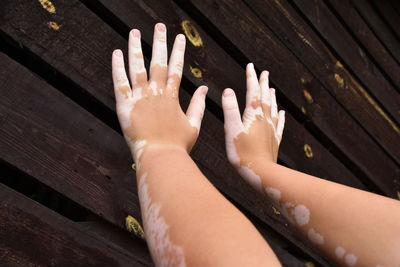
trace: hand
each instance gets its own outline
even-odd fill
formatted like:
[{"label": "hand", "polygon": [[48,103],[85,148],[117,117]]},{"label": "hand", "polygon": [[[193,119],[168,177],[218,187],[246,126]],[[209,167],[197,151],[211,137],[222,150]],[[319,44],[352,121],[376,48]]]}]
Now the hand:
[{"label": "hand", "polygon": [[164,24],[159,23],[155,25],[152,56],[150,67],[150,77],[148,81],[141,48],[140,31],[135,29],[130,32],[129,39],[129,75],[132,86],[131,88],[125,71],[123,55],[121,50],[114,50],[112,57],[112,72],[117,114],[124,136],[133,154],[136,164],[143,149],[149,145],[174,147],[189,152],[197,139],[205,107],[205,98],[208,88],[204,86],[198,88],[192,98],[186,114],[181,109],[178,96],[183,67],[185,46],[185,36],[180,34],[176,37],[168,66],[167,57],[166,28]]},{"label": "hand", "polygon": [[[225,89],[223,93],[222,102],[224,114],[226,147],[228,158],[231,164],[244,176],[249,176],[249,172],[252,171],[251,165],[256,162],[263,161],[277,162],[278,150],[283,131],[285,119],[285,114],[283,110],[278,113],[276,101],[275,90],[269,87],[268,75],[268,71],[263,71],[258,82],[257,76],[252,63],[249,63],[246,69],[247,82],[246,105],[242,120],[235,95],[233,89]],[[255,180],[249,177],[246,177],[252,180],[254,185]]]}]

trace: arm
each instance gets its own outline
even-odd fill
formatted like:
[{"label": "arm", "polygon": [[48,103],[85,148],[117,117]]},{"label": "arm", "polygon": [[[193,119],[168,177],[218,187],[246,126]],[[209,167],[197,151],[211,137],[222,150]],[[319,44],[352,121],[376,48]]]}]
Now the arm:
[{"label": "arm", "polygon": [[113,54],[113,76],[115,93],[117,101],[117,114],[126,140],[131,150],[137,166],[137,180],[143,221],[146,239],[153,259],[157,266],[183,266],[187,265],[200,266],[280,266],[279,262],[271,249],[247,218],[242,214],[218,192],[200,171],[189,155],[198,135],[205,105],[206,87],[198,87],[185,115],[179,105],[178,92],[182,73],[185,39],[183,35],[178,35],[175,41],[168,67],[167,64],[166,30],[164,24],[157,24],[155,30],[149,82],[144,65],[140,42],[140,32],[136,30],[131,31],[129,39],[129,67],[132,90],[126,77],[121,50],[116,50]]},{"label": "arm", "polygon": [[262,73],[259,82],[252,64],[247,66],[247,93],[246,106],[242,122],[237,104],[236,98],[230,89],[224,92],[223,103],[225,120],[226,146],[229,160],[247,181],[254,187],[272,200],[274,204],[288,220],[312,242],[334,261],[343,266],[399,266],[400,260],[400,205],[398,201],[360,190],[321,179],[276,164],[278,149],[282,134],[284,121],[284,111],[277,112],[275,96],[275,91],[269,88],[267,71]]}]

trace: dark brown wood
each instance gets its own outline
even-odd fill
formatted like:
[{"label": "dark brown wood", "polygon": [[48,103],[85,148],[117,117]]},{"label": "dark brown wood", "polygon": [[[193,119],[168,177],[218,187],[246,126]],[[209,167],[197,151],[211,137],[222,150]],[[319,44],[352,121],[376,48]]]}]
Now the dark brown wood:
[{"label": "dark brown wood", "polygon": [[399,38],[400,40],[400,31],[399,27],[400,23],[400,16],[392,6],[389,1],[384,1],[372,0],[371,3],[373,7],[380,15],[382,19],[386,22],[386,26],[394,33],[398,40]]},{"label": "dark brown wood", "polygon": [[398,63],[400,63],[400,43],[393,33],[389,30],[376,12],[367,0],[352,0],[353,5],[354,5],[360,14],[364,19],[371,29],[375,34],[381,41]]},{"label": "dark brown wood", "polygon": [[[305,107],[307,114],[314,124],[324,134],[355,164],[386,194],[392,197],[396,197],[399,186],[398,180],[400,169],[370,137],[353,119],[324,88],[322,84],[310,72],[266,26],[242,3],[238,1],[217,1],[208,0],[202,1],[192,0],[194,7],[207,17],[241,52],[245,54],[261,69],[270,69],[271,79],[281,92],[287,96],[298,109]],[[337,78],[344,77],[345,70],[341,68],[336,71],[341,74],[335,78],[334,73],[330,73],[330,79],[336,82],[336,86],[330,89],[340,91],[344,88],[357,91],[359,89],[350,86],[347,82]],[[308,101],[304,96],[304,89],[312,96],[313,101]],[[391,145],[397,144],[394,139]],[[251,44],[247,40],[252,40]]]},{"label": "dark brown wood", "polygon": [[[350,0],[330,0],[328,3],[336,13],[337,16],[342,19],[345,24],[351,32],[357,39],[360,45],[365,47],[367,54],[370,54],[378,65],[393,83],[399,92],[400,90],[400,66],[389,53],[369,27],[352,4]],[[386,1],[382,1],[382,3],[386,3]],[[323,31],[327,33],[327,30]],[[340,29],[343,28],[339,26]],[[317,24],[321,25],[322,23]]]},{"label": "dark brown wood", "polygon": [[92,231],[88,230],[31,200],[1,184],[0,185],[0,265],[5,266],[107,266],[151,266],[152,262],[149,254],[145,249],[144,243],[133,240],[129,244],[129,248],[122,249],[111,242],[105,242],[97,237]]},{"label": "dark brown wood", "polygon": [[[0,54],[1,61],[0,74],[0,89],[2,96],[0,101],[1,121],[0,157],[4,161],[37,179],[98,215],[122,227],[125,223],[125,216],[130,214],[136,218],[140,218],[139,204],[136,192],[136,184],[135,173],[130,167],[130,152],[121,136],[102,123],[59,92],[4,55]],[[118,203],[119,199],[123,200],[124,204]]]},{"label": "dark brown wood", "polygon": [[[284,1],[267,1],[261,5],[260,1],[250,0],[248,5],[274,33],[299,59],[313,74],[337,101],[371,134],[396,160],[400,163],[400,146],[393,146],[393,142],[400,137],[400,125],[396,122],[400,121],[400,93],[387,81],[379,70],[358,45],[322,1],[312,2],[294,1],[311,21],[321,34],[335,50],[344,62],[340,62],[318,36],[292,7],[291,5]],[[351,76],[350,71],[354,72],[356,77]],[[356,81],[357,77],[362,83]],[[289,43],[284,40],[291,40]],[[322,21],[319,16],[323,17]]]}]

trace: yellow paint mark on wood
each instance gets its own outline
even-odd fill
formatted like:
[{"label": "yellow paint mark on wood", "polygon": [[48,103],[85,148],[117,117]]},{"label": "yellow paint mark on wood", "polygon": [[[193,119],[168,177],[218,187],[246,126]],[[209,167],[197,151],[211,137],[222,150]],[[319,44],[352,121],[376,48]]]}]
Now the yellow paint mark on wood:
[{"label": "yellow paint mark on wood", "polygon": [[301,109],[302,113],[305,114],[306,114],[306,110],[304,106],[302,106]]},{"label": "yellow paint mark on wood", "polygon": [[184,21],[182,21],[181,25],[184,32],[189,41],[196,47],[203,46],[203,43],[199,33],[195,27],[196,26],[192,25],[190,21],[186,20]]},{"label": "yellow paint mark on wood", "polygon": [[128,215],[125,220],[125,224],[126,228],[130,233],[134,233],[137,236],[143,239],[145,238],[145,235],[143,229],[139,223],[135,218],[130,215]]},{"label": "yellow paint mark on wood", "polygon": [[53,14],[57,12],[56,11],[55,7],[51,1],[47,0],[39,0],[39,1],[43,8],[47,10],[48,12]]},{"label": "yellow paint mark on wood", "polygon": [[340,87],[343,87],[344,83],[344,80],[343,79],[339,74],[335,73],[334,76],[335,80],[336,80]]},{"label": "yellow paint mark on wood", "polygon": [[400,135],[400,130],[396,123],[392,121],[389,117],[380,107],[368,93],[365,89],[360,86],[356,81],[353,81],[353,83],[358,90],[362,95],[363,97],[367,99],[367,100],[374,108],[389,124],[395,131],[396,133]]},{"label": "yellow paint mark on wood", "polygon": [[134,171],[136,171],[136,164],[134,163],[133,162],[132,166],[131,166]]},{"label": "yellow paint mark on wood", "polygon": [[313,152],[310,146],[311,145],[305,144],[304,146],[304,150],[306,157],[311,158],[313,157]]},{"label": "yellow paint mark on wood", "polygon": [[397,196],[400,201],[400,192],[398,190],[397,195]]},{"label": "yellow paint mark on wood", "polygon": [[315,267],[314,263],[310,261],[308,262],[306,262],[305,265],[307,267]]},{"label": "yellow paint mark on wood", "polygon": [[340,61],[337,61],[336,63],[336,67],[342,69],[343,69],[343,66]]},{"label": "yellow paint mark on wood", "polygon": [[281,214],[279,210],[277,210],[273,205],[272,207],[273,211],[276,215],[280,215]]},{"label": "yellow paint mark on wood", "polygon": [[311,95],[308,91],[304,89],[303,92],[303,94],[308,103],[311,104],[313,103],[313,99]]},{"label": "yellow paint mark on wood", "polygon": [[52,21],[48,22],[49,27],[53,29],[54,30],[58,31],[60,27],[56,22],[55,22]]},{"label": "yellow paint mark on wood", "polygon": [[305,83],[305,79],[302,77],[301,76],[300,80],[303,85]]},{"label": "yellow paint mark on wood", "polygon": [[190,64],[190,69],[192,73],[195,78],[202,78],[202,72],[199,68],[195,67],[192,67]]}]

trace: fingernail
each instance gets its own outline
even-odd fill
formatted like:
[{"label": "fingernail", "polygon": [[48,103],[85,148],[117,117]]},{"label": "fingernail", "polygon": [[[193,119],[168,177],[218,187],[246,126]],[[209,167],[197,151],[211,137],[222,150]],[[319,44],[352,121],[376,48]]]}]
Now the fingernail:
[{"label": "fingernail", "polygon": [[228,88],[226,89],[225,89],[223,93],[224,97],[233,96],[234,95],[234,91],[232,89]]},{"label": "fingernail", "polygon": [[254,64],[253,63],[249,63],[248,66],[249,66],[249,70],[254,70]]},{"label": "fingernail", "polygon": [[160,32],[165,32],[166,31],[166,27],[163,23],[159,23],[155,26],[157,26],[157,30]]},{"label": "fingernail", "polygon": [[207,95],[208,91],[208,87],[207,86],[203,86],[203,87],[202,91],[204,95]]},{"label": "fingernail", "polygon": [[114,51],[114,54],[119,57],[123,56],[122,55],[122,51],[118,49]]},{"label": "fingernail", "polygon": [[184,41],[185,41],[185,36],[182,34],[178,34],[177,38],[179,39],[177,40]]},{"label": "fingernail", "polygon": [[133,29],[131,32],[133,37],[138,38],[140,38],[140,31],[136,29]]},{"label": "fingernail", "polygon": [[275,89],[274,88],[270,88],[272,89],[272,93],[275,94]]}]

